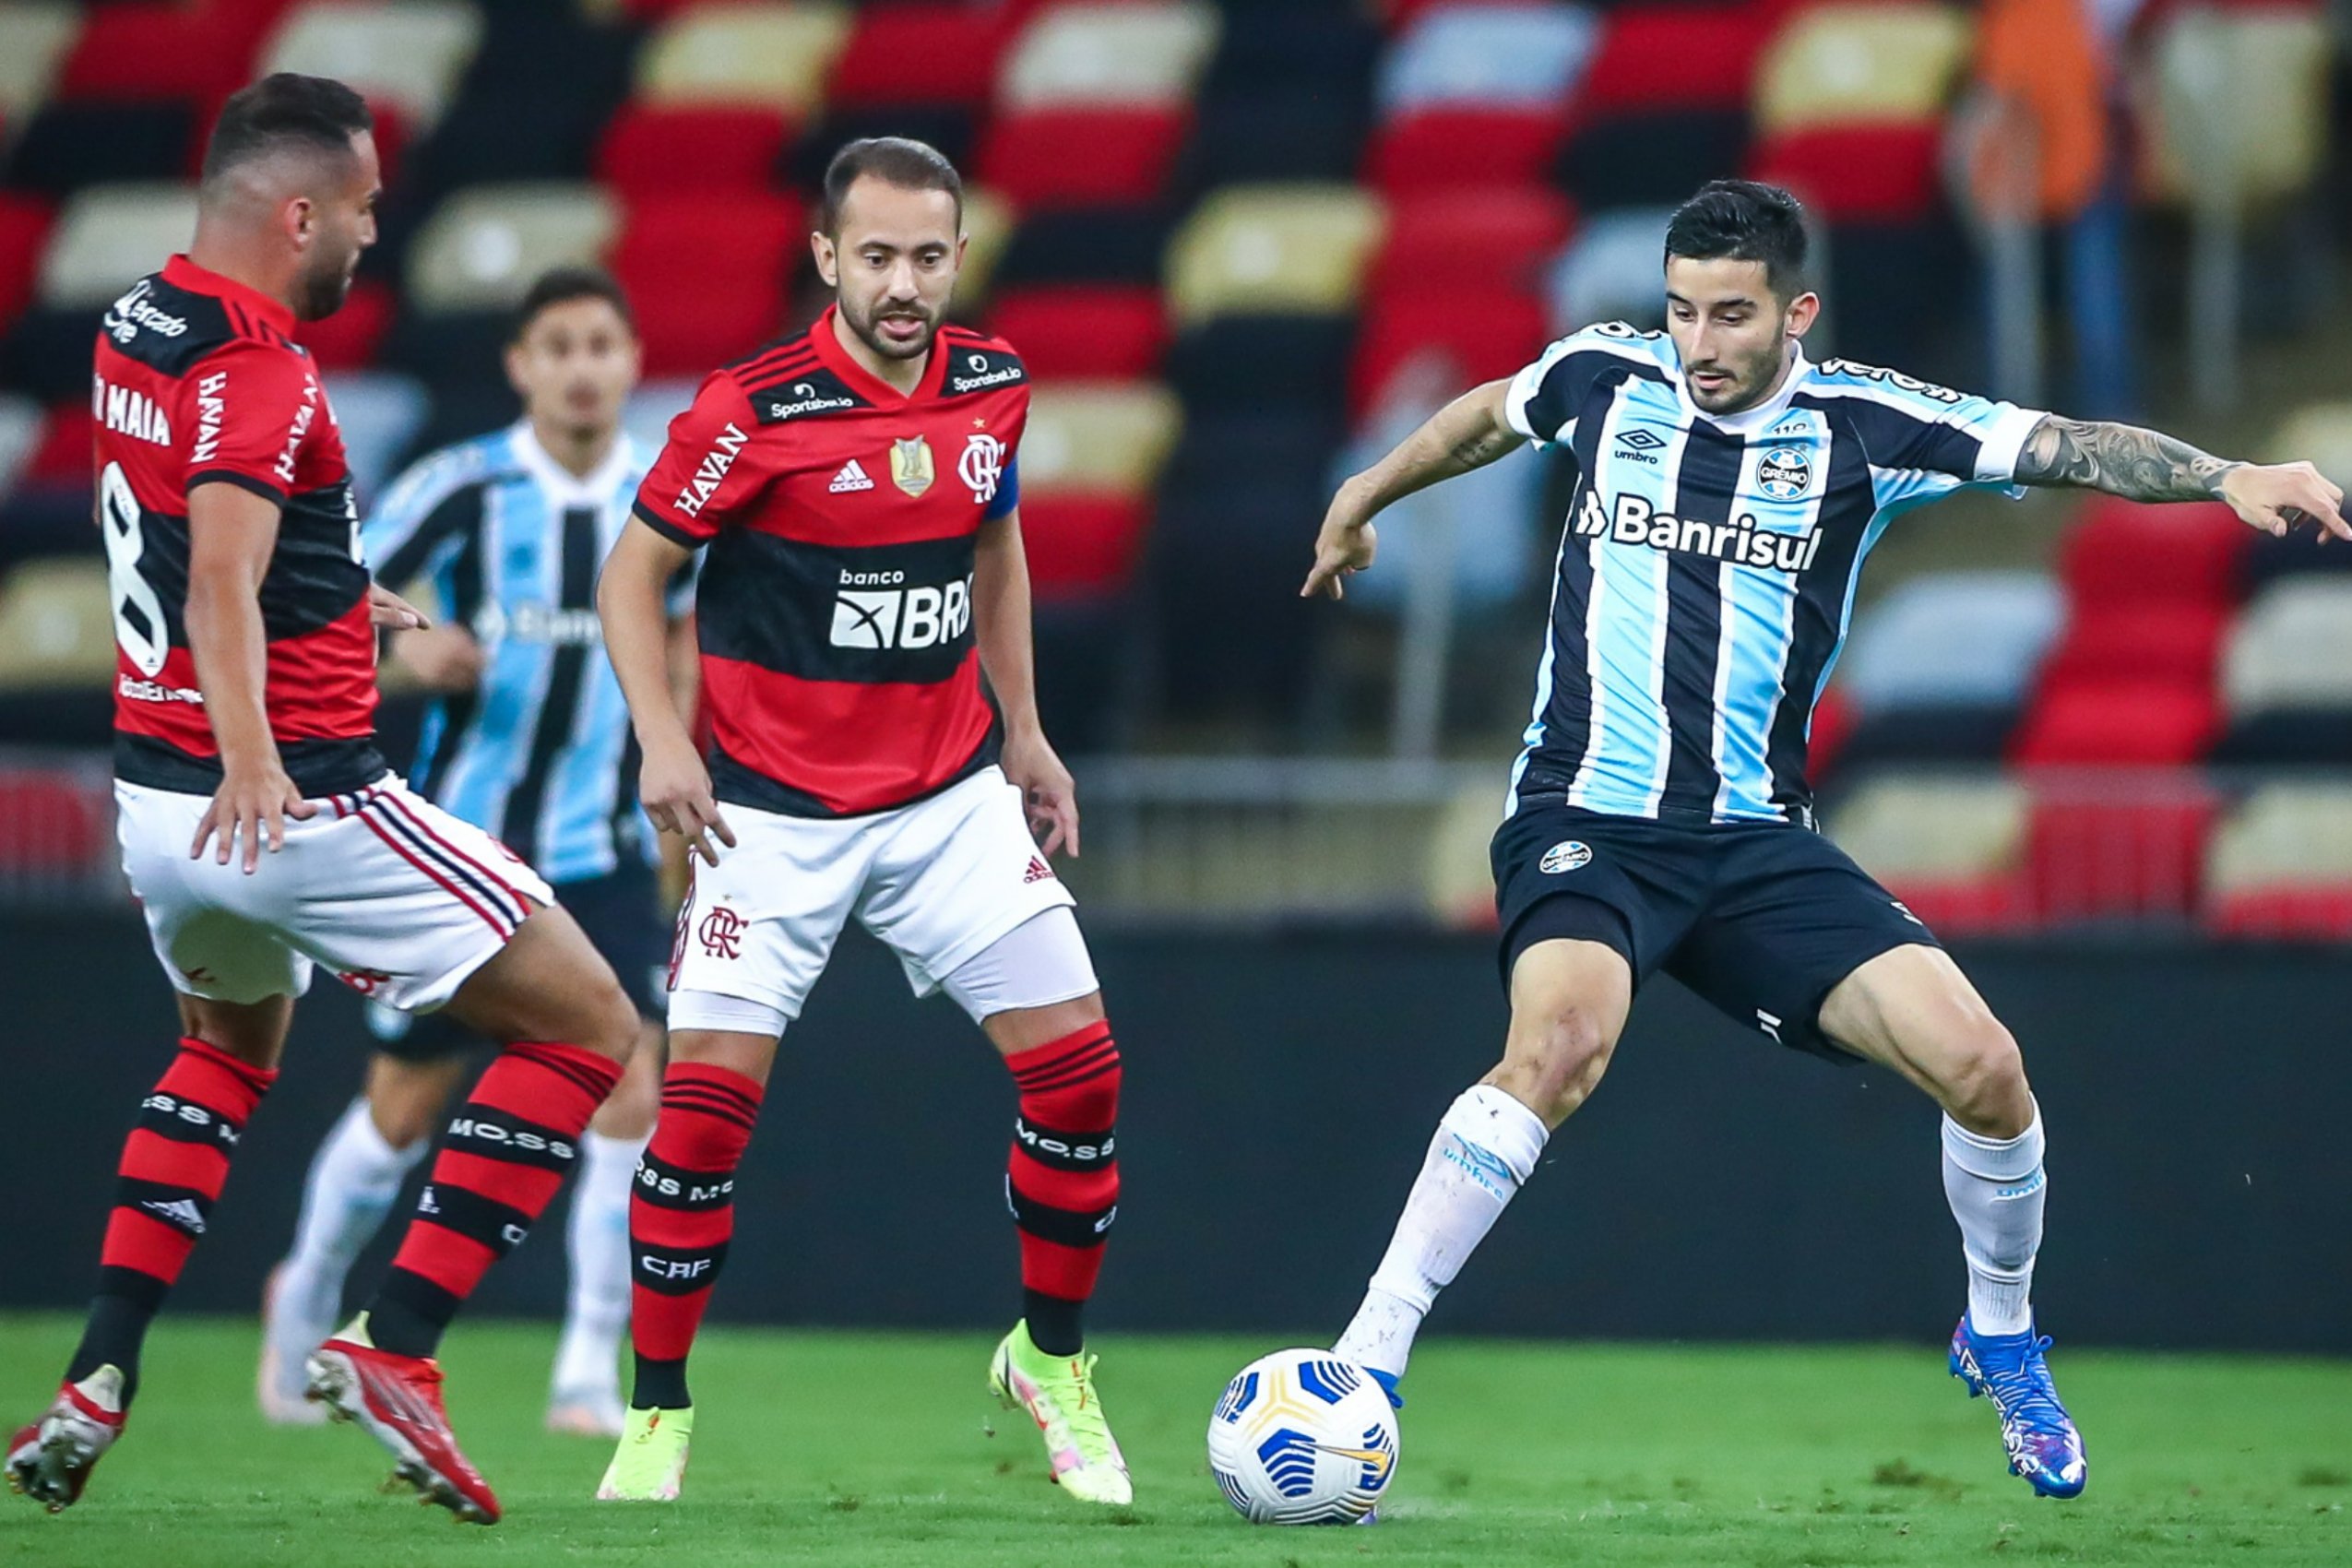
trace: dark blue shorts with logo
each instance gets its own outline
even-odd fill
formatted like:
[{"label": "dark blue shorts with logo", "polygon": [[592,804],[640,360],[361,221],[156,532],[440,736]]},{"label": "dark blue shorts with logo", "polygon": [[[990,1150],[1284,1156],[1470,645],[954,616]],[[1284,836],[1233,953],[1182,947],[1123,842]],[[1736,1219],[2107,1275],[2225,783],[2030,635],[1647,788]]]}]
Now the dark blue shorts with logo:
[{"label": "dark blue shorts with logo", "polygon": [[1841,1061],[1855,1060],[1817,1028],[1820,1009],[1830,992],[1860,965],[1899,945],[1937,944],[1928,929],[1832,842],[1809,827],[1781,824],[1687,824],[1598,814],[1558,803],[1524,802],[1496,832],[1490,848],[1500,913],[1502,976],[1506,989],[1518,956],[1539,941],[1574,938],[1605,943],[1626,959],[1637,987],[1662,969],[1730,1017],[1786,1045]]}]

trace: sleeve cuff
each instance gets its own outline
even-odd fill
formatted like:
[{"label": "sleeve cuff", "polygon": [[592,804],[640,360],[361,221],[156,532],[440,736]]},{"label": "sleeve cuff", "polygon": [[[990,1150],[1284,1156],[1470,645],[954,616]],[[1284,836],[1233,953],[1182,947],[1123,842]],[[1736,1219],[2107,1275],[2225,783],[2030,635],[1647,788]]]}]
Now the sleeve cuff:
[{"label": "sleeve cuff", "polygon": [[640,501],[632,504],[632,516],[665,538],[689,550],[698,550],[708,542],[709,536],[693,533],[652,511]]},{"label": "sleeve cuff", "polygon": [[184,493],[191,494],[199,487],[207,483],[222,482],[232,484],[282,506],[289,500],[290,491],[273,481],[239,470],[216,467],[189,475],[184,487]]},{"label": "sleeve cuff", "polygon": [[1978,453],[1975,478],[1978,482],[1997,483],[2015,489],[2014,477],[2023,448],[2036,428],[2048,416],[2044,411],[2004,405],[1981,440]]},{"label": "sleeve cuff", "polygon": [[1550,445],[1551,433],[1538,433],[1532,429],[1527,413],[1528,407],[1539,387],[1544,374],[1550,369],[1550,355],[1548,355],[1524,367],[1514,377],[1504,398],[1503,413],[1509,428],[1523,438],[1541,446]]}]

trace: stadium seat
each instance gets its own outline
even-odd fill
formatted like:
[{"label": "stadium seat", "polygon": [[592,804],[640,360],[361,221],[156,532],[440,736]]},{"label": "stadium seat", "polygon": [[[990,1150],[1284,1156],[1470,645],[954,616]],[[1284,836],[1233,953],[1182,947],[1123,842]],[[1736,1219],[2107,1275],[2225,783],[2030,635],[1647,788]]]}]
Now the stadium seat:
[{"label": "stadium seat", "polygon": [[411,244],[408,265],[409,303],[426,312],[505,308],[518,303],[530,282],[548,267],[560,263],[596,261],[618,227],[618,204],[611,195],[593,185],[558,183],[470,186],[453,195],[435,210]]},{"label": "stadium seat", "polygon": [[1554,111],[1489,110],[1473,107],[1441,107],[1389,119],[1377,128],[1364,156],[1364,178],[1388,196],[1422,192],[1453,192],[1470,186],[1538,186],[1545,183],[1567,127],[1565,116]]},{"label": "stadium seat", "polygon": [[979,178],[1025,213],[1045,209],[1149,204],[1161,196],[1188,131],[1191,116],[1182,106],[1142,109],[1053,108],[1001,115],[994,120],[981,145],[976,167]]},{"label": "stadium seat", "polygon": [[1890,772],[1847,794],[1828,816],[1828,831],[1836,843],[1931,928],[1954,935],[2016,928],[2029,918],[2024,877],[2029,796],[2020,782],[1994,775]]},{"label": "stadium seat", "polygon": [[446,411],[436,406],[476,387],[505,397],[504,376],[495,373],[512,332],[512,304],[425,313],[410,304],[402,306],[382,343],[376,359],[379,367],[401,371],[422,381],[435,392],[435,422]]},{"label": "stadium seat", "polygon": [[1160,292],[1148,287],[1078,286],[1002,291],[989,304],[988,328],[1014,345],[1035,378],[1127,378],[1148,377],[1157,372],[1170,339]]},{"label": "stadium seat", "polygon": [[1378,402],[1400,371],[1421,362],[1435,367],[1440,379],[1455,390],[1510,375],[1535,358],[1548,339],[1545,306],[1531,291],[1463,286],[1455,291],[1415,291],[1373,300],[1365,311],[1348,386],[1351,410],[1360,415]]},{"label": "stadium seat", "polygon": [[53,216],[51,203],[40,198],[0,191],[0,331],[31,298]]},{"label": "stadium seat", "polygon": [[2041,669],[2040,680],[2050,684],[2135,678],[2172,681],[2189,686],[2210,687],[2232,613],[2222,606],[2162,603],[2095,605],[2072,618]]},{"label": "stadium seat", "polygon": [[137,279],[156,268],[165,257],[186,247],[196,221],[196,196],[192,187],[175,184],[139,184],[96,187],[77,192],[66,201],[52,232],[41,267],[37,297],[42,304],[59,308],[101,306],[114,300]]},{"label": "stadium seat", "polygon": [[1012,228],[1002,257],[1000,282],[1006,287],[1075,283],[1158,286],[1173,223],[1161,208],[1154,207],[1044,212]]},{"label": "stadium seat", "polygon": [[2032,705],[2011,744],[2011,759],[2025,767],[2095,764],[2123,766],[2184,765],[2201,757],[2219,729],[2220,710],[2211,689],[2164,680],[2114,680],[2073,683],[2047,689]]},{"label": "stadium seat", "polygon": [[2142,781],[2104,778],[2083,786],[2042,784],[2037,788],[2027,826],[2027,876],[2033,908],[2042,922],[2055,924],[2123,918],[2186,918],[2197,909],[2209,836],[2218,813],[2218,800],[2204,781],[2160,775]]},{"label": "stadium seat", "polygon": [[[1076,491],[1029,497],[1025,490],[1021,509],[1022,536],[1034,590],[1040,607],[1099,600],[1120,593],[1132,582],[1148,534],[1149,498],[1134,494],[1103,494]],[[1024,451],[1024,485],[1028,483],[1028,452]]]},{"label": "stadium seat", "polygon": [[420,130],[433,125],[450,99],[481,39],[481,13],[462,0],[393,0],[382,5],[350,5],[333,0],[312,0],[290,12],[266,47],[256,69],[259,74],[286,71],[336,77],[370,98],[393,103]]},{"label": "stadium seat", "polygon": [[0,391],[0,503],[13,493],[18,480],[30,463],[42,435],[42,416],[39,402],[17,393]]},{"label": "stadium seat", "polygon": [[1601,29],[1594,13],[1585,6],[1532,0],[1505,4],[1457,4],[1420,13],[1391,45],[1382,61],[1376,91],[1380,113],[1387,118],[1446,105],[1555,109],[1571,97],[1596,49]]},{"label": "stadium seat", "polygon": [[8,183],[17,188],[60,197],[85,186],[112,183],[175,181],[190,171],[194,115],[188,105],[174,102],[130,103],[53,101],[26,124],[6,158]]},{"label": "stadium seat", "polygon": [[964,194],[964,218],[967,249],[956,295],[956,308],[968,319],[984,308],[994,288],[999,268],[1016,234],[1017,218],[1009,203],[986,187],[968,184]]},{"label": "stadium seat", "polygon": [[625,198],[668,193],[698,192],[766,192],[775,168],[794,136],[793,123],[780,111],[740,104],[661,106],[630,102],[611,120],[600,141],[595,165],[598,180]]},{"label": "stadium seat", "polygon": [[408,376],[379,371],[358,371],[327,375],[327,388],[352,473],[354,487],[364,507],[381,497],[429,412],[429,400],[423,387]]},{"label": "stadium seat", "polygon": [[1181,431],[1182,410],[1175,395],[1158,382],[1077,381],[1042,382],[1036,388],[1018,457],[1023,498],[1064,493],[1134,497],[1148,493]]},{"label": "stadium seat", "polygon": [[1564,333],[1591,323],[1622,320],[1648,328],[1662,325],[1665,305],[1662,270],[1665,236],[1672,209],[1661,208],[1610,212],[1591,217],[1554,264],[1547,289],[1554,331]]},{"label": "stadium seat", "polygon": [[1351,318],[1324,315],[1226,315],[1177,334],[1167,356],[1165,379],[1178,392],[1190,419],[1210,412],[1313,410],[1336,420],[1344,412],[1345,374],[1355,329]]},{"label": "stadium seat", "polygon": [[2338,655],[2352,639],[2352,583],[2332,576],[2285,579],[2271,587],[2247,607],[2231,633],[2223,659],[2222,688],[2233,716],[2288,707],[2352,709],[2352,664]]},{"label": "stadium seat", "polygon": [[1226,5],[1218,45],[1202,84],[1203,97],[1308,93],[1320,100],[1369,101],[1384,42],[1377,27],[1357,7],[1307,0],[1304,4]]},{"label": "stadium seat", "polygon": [[696,391],[701,372],[694,375],[672,377],[650,377],[638,384],[624,407],[622,421],[624,433],[646,447],[648,452],[659,452],[665,443],[669,422],[691,405]]},{"label": "stadium seat", "polygon": [[1959,6],[1911,0],[1848,0],[1797,10],[1766,45],[1757,64],[1752,107],[1759,131],[1775,135],[1817,125],[1893,121],[1916,122],[1939,116],[1966,65],[1971,34],[1968,18]]},{"label": "stadium seat", "polygon": [[1746,110],[1757,59],[1779,18],[1776,7],[1734,0],[1730,3],[1612,6],[1604,24],[1597,52],[1583,77],[1574,101],[1579,115],[1592,118],[1675,109]]},{"label": "stadium seat", "polygon": [[[1350,582],[1345,602],[1349,611],[1395,616],[1415,597],[1424,572],[1442,571],[1457,612],[1492,612],[1526,600],[1537,570],[1550,563],[1549,540],[1539,546],[1535,534],[1544,526],[1556,533],[1557,523],[1538,523],[1545,474],[1542,463],[1498,462],[1403,498],[1383,513],[1379,570]],[[1371,465],[1464,388],[1467,378],[1459,363],[1439,351],[1401,364],[1359,422],[1349,443],[1325,472],[1326,485]]]},{"label": "stadium seat", "polygon": [[2267,938],[2297,936],[2340,940],[2352,936],[2352,786],[2329,782],[2281,780],[2262,785],[2218,826],[2209,845],[2204,875],[2207,929],[2226,935]]},{"label": "stadium seat", "polygon": [[1352,310],[1367,258],[1379,238],[1383,221],[1379,203],[1360,190],[1341,185],[1267,185],[1231,187],[1213,194],[1200,204],[1171,240],[1166,262],[1170,315],[1189,327],[1228,314],[1341,314]]},{"label": "stadium seat", "polygon": [[2155,48],[2150,173],[2156,192],[2186,203],[2202,190],[2219,188],[2236,204],[2269,202],[2309,189],[2326,165],[2330,133],[2331,43],[2328,22],[2320,7],[2286,2],[2255,6],[2172,7],[2161,20]]},{"label": "stadium seat", "polygon": [[809,118],[821,102],[827,71],[849,37],[852,15],[844,5],[825,3],[778,4],[751,0],[742,4],[705,6],[678,12],[651,35],[639,56],[636,100],[658,105],[731,103],[760,106],[801,119]]},{"label": "stadium seat", "polygon": [[[85,396],[48,405],[44,413],[39,439],[25,465],[23,478],[28,486],[45,483],[61,484],[79,491],[84,498],[93,479],[94,439],[93,420],[89,398]],[[87,518],[87,500],[77,508]]]},{"label": "stadium seat", "polygon": [[16,0],[0,9],[0,123],[12,126],[30,117],[47,99],[62,62],[84,24],[82,7],[65,0]]},{"label": "stadium seat", "polygon": [[113,846],[108,796],[85,774],[66,769],[14,766],[0,775],[0,875],[22,891],[28,879],[44,878],[63,880],[87,878],[108,862]]},{"label": "stadium seat", "polygon": [[31,561],[17,566],[0,585],[0,687],[105,686],[117,665],[108,568],[101,558]]},{"label": "stadium seat", "polygon": [[379,279],[361,277],[339,310],[323,319],[301,324],[296,336],[322,368],[331,370],[357,370],[373,362],[397,313],[397,299],[391,289]]},{"label": "stadium seat", "polygon": [[1830,222],[1914,223],[1925,219],[1941,202],[1942,125],[1935,120],[1912,123],[1809,127],[1765,138],[1752,148],[1746,172],[1753,178],[1785,186],[1803,199],[1811,210]]},{"label": "stadium seat", "polygon": [[1215,49],[1220,19],[1217,7],[1201,0],[1110,0],[1101,4],[1064,4],[1039,10],[1020,32],[1002,60],[993,101],[1001,112],[1016,112],[1080,105],[1180,106],[1192,101],[1199,76]]},{"label": "stadium seat", "polygon": [[1522,291],[1541,289],[1547,266],[1567,240],[1574,225],[1574,207],[1555,191],[1528,186],[1422,192],[1391,200],[1382,243],[1368,277],[1367,294],[1378,300],[1410,291],[1449,291],[1473,276],[1492,286]]},{"label": "stadium seat", "polygon": [[1346,181],[1354,178],[1364,148],[1369,112],[1358,92],[1321,92],[1311,86],[1289,89],[1235,89],[1203,99],[1195,113],[1194,132],[1180,166],[1182,181],[1188,189],[1211,189],[1229,184],[1285,181]]},{"label": "stadium seat", "polygon": [[2201,603],[2228,603],[2238,597],[2241,564],[2255,536],[2223,503],[2142,505],[2100,496],[2090,501],[2061,546],[2061,573],[2071,600],[2078,609],[2099,603],[2162,600]]},{"label": "stadium seat", "polygon": [[1010,41],[1009,14],[995,7],[952,3],[918,2],[872,5],[862,8],[833,66],[826,96],[834,103],[859,106],[950,104],[974,109],[985,106],[993,89],[1002,53]]},{"label": "stadium seat", "polygon": [[1680,204],[1705,182],[1740,170],[1749,140],[1750,125],[1742,109],[1674,107],[1577,121],[1554,162],[1558,181],[1586,211]]},{"label": "stadium seat", "polygon": [[647,374],[669,376],[695,374],[742,354],[775,337],[786,323],[789,284],[805,250],[806,216],[799,204],[782,196],[685,194],[633,200],[609,262],[636,305]]},{"label": "stadium seat", "polygon": [[2332,401],[2310,404],[2297,410],[2278,428],[2265,446],[2264,460],[2272,462],[2311,461],[2318,469],[2339,485],[2352,484],[2352,401]]},{"label": "stadium seat", "polygon": [[275,19],[266,7],[173,4],[169,0],[135,4],[110,4],[94,7],[60,69],[57,87],[59,97],[122,102],[173,101],[191,105],[213,102],[250,79],[255,50]]},{"label": "stadium seat", "polygon": [[1966,571],[1927,573],[1906,581],[1859,614],[1838,664],[1839,683],[1861,718],[1906,708],[1972,706],[2012,709],[2022,702],[2044,655],[2060,634],[2066,612],[2055,580],[2038,573]]}]

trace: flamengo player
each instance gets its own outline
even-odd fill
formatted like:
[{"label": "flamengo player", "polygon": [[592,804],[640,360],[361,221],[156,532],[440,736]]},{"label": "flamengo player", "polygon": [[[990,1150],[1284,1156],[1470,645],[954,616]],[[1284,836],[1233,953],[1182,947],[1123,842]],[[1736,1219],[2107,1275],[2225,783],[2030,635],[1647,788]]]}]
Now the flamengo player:
[{"label": "flamengo player", "polygon": [[[1080,1324],[1117,1202],[1113,1126],[1122,1070],[1071,902],[1044,856],[1078,837],[1071,779],[1038,728],[1014,455],[1028,411],[1025,369],[1003,342],[942,325],[962,256],[960,180],[944,158],[919,142],[885,137],[849,144],[828,168],[815,258],[837,301],[809,331],[713,374],[671,431],[600,586],[606,640],[646,755],[641,797],[658,826],[683,834],[703,861],[677,928],[670,1014],[671,1061],[633,1207],[636,1375],[628,1430],[598,1495],[647,1501],[678,1495],[693,1419],[683,1364],[732,1233],[731,1183],[779,1043],[850,917],[897,951],[918,994],[945,990],[1004,1056],[1020,1095],[1006,1193],[1020,1232],[1026,1316],[997,1348],[990,1384],[1035,1420],[1063,1489],[1091,1503],[1126,1503],[1131,1485],[1093,1384]],[[663,587],[707,544],[698,604],[704,688],[715,742],[707,769],[670,695],[663,663]],[[1049,832],[1040,853],[1023,805]]]},{"label": "flamengo player", "polygon": [[400,1477],[466,1520],[494,1521],[498,1505],[449,1433],[432,1350],[460,1302],[544,1207],[636,1037],[636,1014],[610,969],[535,873],[485,834],[412,795],[387,769],[374,742],[376,617],[415,627],[422,619],[372,586],[361,554],[343,445],[315,369],[288,334],[339,307],[374,227],[379,170],[365,104],[342,83],[281,73],[231,98],[206,150],[195,243],[114,303],[96,346],[98,515],[109,556],[118,636],[116,790],[124,861],[182,1011],[179,1049],[127,1136],[88,1325],[53,1404],[7,1446],[10,1485],[58,1512],[80,1497],[91,1467],[123,1433],[147,1328],[208,1222],[244,1124],[274,1080],[292,1007],[317,965],[398,1007],[448,1012],[505,1047],[457,1116],[384,1289],[362,1315],[313,1356],[311,1391],[392,1449]]},{"label": "flamengo player", "polygon": [[1777,1044],[1894,1068],[1941,1103],[1942,1182],[1964,1243],[1968,1303],[1951,1341],[1950,1371],[1996,1407],[2010,1467],[2042,1495],[2073,1497],[2087,1479],[2081,1440],[2055,1392],[2028,1298],[2044,1213],[2043,1128],[2014,1041],[1925,927],[1814,828],[1804,765],[1810,718],[1840,645],[1863,556],[1895,514],[1964,487],[2080,486],[2144,502],[2224,500],[2249,524],[2279,535],[2304,519],[2347,539],[2339,490],[2305,463],[2266,467],[2223,461],[2155,431],[2043,415],[1838,360],[1813,365],[1800,349],[1821,303],[1805,284],[1806,236],[1798,203],[1783,190],[1748,182],[1716,182],[1676,211],[1666,242],[1667,333],[1604,325],[1562,339],[1514,379],[1472,389],[1338,493],[1326,516],[1304,592],[1331,591],[1373,561],[1372,516],[1401,495],[1501,458],[1526,441],[1568,446],[1578,463],[1533,714],[1493,853],[1511,1020],[1502,1063],[1446,1111],[1363,1304],[1335,1348],[1396,1385],[1423,1316],[1603,1074],[1638,984],[1660,968]]}]

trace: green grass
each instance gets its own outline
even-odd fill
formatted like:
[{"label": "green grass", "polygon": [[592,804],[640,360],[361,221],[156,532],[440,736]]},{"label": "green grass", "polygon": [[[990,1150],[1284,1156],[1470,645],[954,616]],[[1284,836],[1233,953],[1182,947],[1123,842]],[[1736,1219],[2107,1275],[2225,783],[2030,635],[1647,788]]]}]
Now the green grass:
[{"label": "green grass", "polygon": [[[1100,1347],[1106,1398],[1137,1477],[1138,1503],[1117,1515],[1088,1512],[1054,1492],[1028,1430],[1004,1423],[983,1437],[985,1338],[713,1331],[695,1360],[700,1426],[686,1501],[667,1508],[592,1503],[604,1448],[536,1430],[552,1335],[540,1326],[461,1324],[447,1350],[454,1418],[508,1511],[496,1529],[463,1528],[373,1488],[385,1467],[373,1443],[349,1430],[273,1431],[250,1408],[254,1326],[236,1321],[167,1321],[155,1336],[136,1422],[80,1506],[57,1518],[0,1495],[0,1562],[91,1568],[631,1563],[716,1568],[818,1561],[848,1564],[2344,1564],[2352,1558],[2352,1362],[2067,1353],[2057,1370],[2089,1441],[2094,1483],[2079,1503],[2039,1502],[2003,1469],[1990,1414],[1943,1377],[1941,1348],[1632,1348],[1433,1341],[1416,1359],[1402,1422],[1403,1463],[1376,1529],[1276,1532],[1241,1524],[1205,1477],[1206,1414],[1225,1377],[1265,1346],[1217,1339],[1109,1337]],[[0,1361],[10,1416],[37,1407],[73,1336],[63,1319],[0,1317]]]}]

